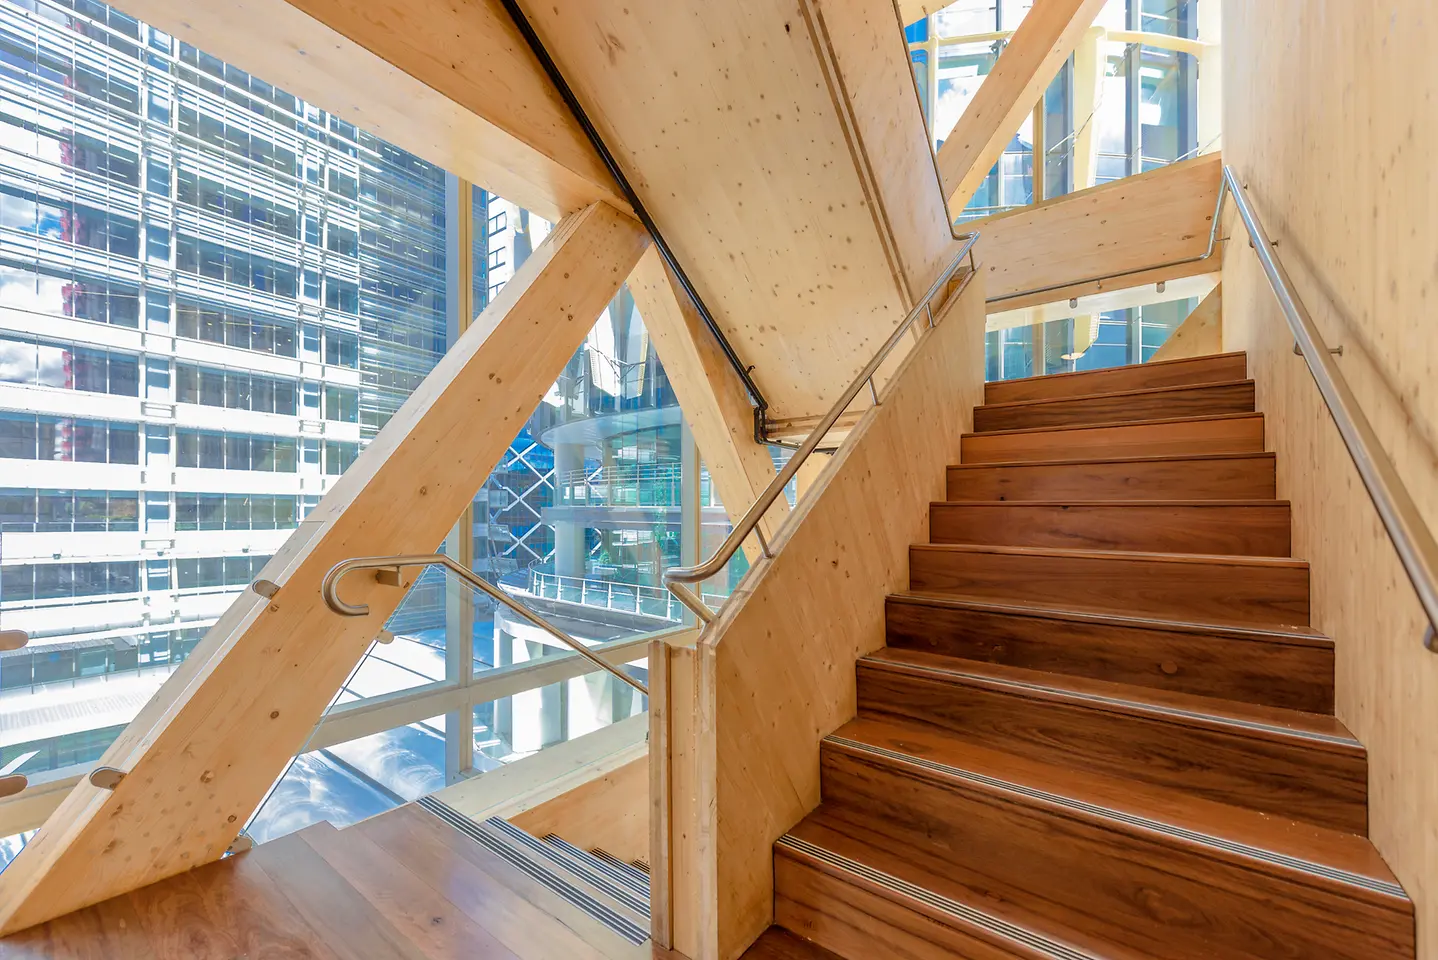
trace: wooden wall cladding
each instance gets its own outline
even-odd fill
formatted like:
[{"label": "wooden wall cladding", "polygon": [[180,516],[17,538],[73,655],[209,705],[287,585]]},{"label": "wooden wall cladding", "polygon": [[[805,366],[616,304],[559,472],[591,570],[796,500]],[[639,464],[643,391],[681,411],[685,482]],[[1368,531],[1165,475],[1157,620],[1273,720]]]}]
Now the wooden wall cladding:
[{"label": "wooden wall cladding", "polygon": [[525,2],[527,14],[708,306],[781,419],[822,414],[900,322],[910,303],[909,287],[922,291],[954,243],[942,220],[942,201],[917,98],[900,85],[897,65],[907,72],[907,57],[892,6],[848,0],[739,0],[723,4],[684,0],[579,0],[564,4]]},{"label": "wooden wall cladding", "polygon": [[[1379,5],[1272,0],[1260,4],[1224,1],[1225,159],[1237,169],[1306,304],[1331,345],[1345,347],[1338,364],[1431,527],[1438,528],[1438,363],[1438,193],[1432,181],[1438,139],[1438,80],[1431,59],[1438,28],[1430,0],[1395,0]],[[1292,338],[1246,241],[1226,250],[1223,288],[1224,348],[1247,350],[1272,449],[1278,453],[1278,495],[1293,500],[1294,553],[1312,562],[1313,624],[1336,641],[1337,715],[1370,751],[1370,836],[1417,906],[1420,957],[1438,956],[1438,659],[1421,645],[1426,619],[1303,361],[1292,354]]]},{"label": "wooden wall cladding", "polygon": [[[1023,291],[1124,271],[1136,270],[1204,254],[1208,246],[1221,171],[1220,155],[1211,154],[966,224],[982,233],[976,251],[988,278],[988,295],[993,298],[1010,297]],[[1106,282],[1004,301],[995,307],[1005,310],[1149,282],[1217,271],[1221,265],[1217,254],[1210,260],[1181,267],[1150,271]]]},{"label": "wooden wall cladding", "polygon": [[885,595],[907,586],[909,544],[926,536],[928,502],[943,495],[944,466],[957,460],[959,439],[982,389],[983,278],[977,278],[947,308],[940,324],[907,359],[876,407],[869,412],[805,499],[776,544],[776,557],[752,567],[719,621],[700,637],[698,685],[694,699],[702,715],[694,748],[699,822],[690,831],[697,844],[700,902],[717,902],[717,914],[692,918],[698,936],[676,938],[676,946],[690,945],[697,960],[735,957],[771,923],[773,902],[773,842],[819,802],[818,746],[822,737],[856,714],[854,662],[884,644]]}]

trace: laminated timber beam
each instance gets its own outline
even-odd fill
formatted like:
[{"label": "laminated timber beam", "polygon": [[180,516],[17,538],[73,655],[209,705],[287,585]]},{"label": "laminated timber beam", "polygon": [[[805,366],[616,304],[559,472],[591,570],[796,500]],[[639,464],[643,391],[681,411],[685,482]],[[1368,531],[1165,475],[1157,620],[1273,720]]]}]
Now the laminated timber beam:
[{"label": "laminated timber beam", "polygon": [[1215,272],[1221,270],[1221,243],[1207,259],[1200,259],[1208,249],[1220,182],[1221,155],[1210,154],[966,224],[981,233],[975,251],[986,280],[989,314]]},{"label": "laminated timber beam", "polygon": [[[642,257],[629,279],[629,287],[671,384],[731,522],[738,522],[776,475],[769,449],[755,439],[754,409],[739,378],[657,252],[652,246]],[[776,503],[760,525],[771,539],[788,513],[787,502]]]},{"label": "laminated timber beam", "polygon": [[291,757],[301,750],[320,716],[405,592],[356,577],[349,589],[371,609],[367,617],[343,618],[326,609],[319,589],[326,570],[352,556],[429,553],[439,544],[648,246],[649,236],[635,220],[601,203],[563,220],[459,340],[260,574],[280,588],[269,599],[247,589],[99,761],[124,774],[111,791],[82,780],[0,877],[0,934],[7,934],[217,859],[225,852]]},{"label": "laminated timber beam", "polygon": [[1086,32],[1106,0],[1036,0],[937,154],[940,174],[951,211],[961,211],[997,162],[1045,90]]},{"label": "laminated timber beam", "polygon": [[600,199],[622,209],[628,205],[604,165],[498,0],[292,0],[232,0],[197,3],[192,0],[117,0],[125,12],[553,222]]}]

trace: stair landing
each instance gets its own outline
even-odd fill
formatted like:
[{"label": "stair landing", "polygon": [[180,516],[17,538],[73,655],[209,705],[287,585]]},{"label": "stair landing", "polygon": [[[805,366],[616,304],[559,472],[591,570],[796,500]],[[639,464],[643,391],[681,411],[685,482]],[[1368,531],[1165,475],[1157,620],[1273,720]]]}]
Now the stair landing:
[{"label": "stair landing", "polygon": [[340,831],[327,822],[76,912],[0,940],[0,960],[290,960],[637,960],[651,956],[650,944],[624,937],[569,900],[576,892],[541,882],[519,859],[449,823],[436,812],[411,803]]}]

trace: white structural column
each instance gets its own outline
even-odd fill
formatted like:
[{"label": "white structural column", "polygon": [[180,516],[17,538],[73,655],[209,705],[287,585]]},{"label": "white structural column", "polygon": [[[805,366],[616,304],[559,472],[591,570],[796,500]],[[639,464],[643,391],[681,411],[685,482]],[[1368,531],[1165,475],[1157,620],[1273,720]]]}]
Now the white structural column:
[{"label": "white structural column", "polygon": [[639,223],[604,203],[596,203],[562,221],[431,373],[261,574],[280,588],[269,598],[248,590],[235,601],[195,651],[101,759],[124,774],[112,791],[81,782],[0,878],[0,934],[20,929],[219,858],[284,766],[304,742],[333,695],[404,595],[402,590],[356,575],[345,584],[345,599],[370,606],[366,617],[342,618],[328,609],[319,592],[324,574],[338,562],[356,556],[431,552],[444,537],[650,242]]}]

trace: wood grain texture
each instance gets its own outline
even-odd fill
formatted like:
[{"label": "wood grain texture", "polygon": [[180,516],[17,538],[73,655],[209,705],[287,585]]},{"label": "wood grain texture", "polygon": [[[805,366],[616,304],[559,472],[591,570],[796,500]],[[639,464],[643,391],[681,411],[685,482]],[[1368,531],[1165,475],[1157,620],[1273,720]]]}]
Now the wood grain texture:
[{"label": "wood grain texture", "polygon": [[498,0],[459,4],[431,0],[409,3],[338,0],[251,0],[199,5],[182,0],[124,0],[125,12],[205,51],[553,222],[600,199],[622,209],[628,204]]},{"label": "wood grain texture", "polygon": [[870,16],[873,6],[831,0],[743,0],[718,6],[696,0],[639,4],[621,0],[590,0],[572,4],[528,4],[527,14],[709,308],[768,399],[775,418],[821,415],[874,354],[907,311],[907,286],[894,236],[908,227],[886,185],[914,191],[907,208],[928,218],[925,235],[909,238],[922,248],[930,236],[942,242],[939,253],[908,258],[914,266],[945,259],[953,239],[932,229],[939,209],[935,179],[906,175],[931,154],[913,96],[895,102],[882,90],[897,81],[896,65],[908,61],[897,34],[874,34],[847,14]]},{"label": "wood grain texture", "polygon": [[934,503],[930,511],[930,540],[935,543],[952,543],[1284,557],[1289,555],[1289,504],[1277,501],[1229,501],[1223,500],[1074,502],[990,502]]},{"label": "wood grain texture", "polygon": [[854,661],[883,644],[884,596],[905,584],[908,544],[923,535],[928,503],[942,487],[943,465],[953,460],[961,427],[981,390],[983,293],[976,280],[957,298],[911,354],[883,396],[883,405],[870,410],[797,510],[775,544],[776,557],[753,566],[717,620],[700,638],[701,670],[697,704],[712,711],[698,738],[697,827],[701,903],[712,896],[719,910],[695,950],[697,960],[735,957],[772,923],[772,842],[820,800],[815,755],[820,737],[854,714]]},{"label": "wood grain texture", "polygon": [[642,757],[510,818],[514,825],[538,837],[554,834],[585,850],[601,849],[625,861],[648,860],[650,848],[649,821],[649,782],[648,757]]},{"label": "wood grain texture", "polygon": [[965,742],[1004,753],[1182,791],[1190,795],[1360,834],[1366,829],[1366,765],[1361,747],[1330,717],[1205,700],[1191,695],[976,662],[955,662],[914,651],[883,651],[858,663],[859,716],[926,723],[949,732]]},{"label": "wood grain texture", "polygon": [[1222,288],[1220,284],[1201,301],[1151,357],[1149,362],[1213,355],[1222,353]]},{"label": "wood grain texture", "polygon": [[[999,753],[980,764],[978,748],[941,754],[925,751],[924,759],[962,764],[948,772],[826,742],[824,762],[825,806],[792,833],[831,842],[833,834],[855,838],[866,863],[887,873],[912,877],[934,892],[974,889],[1036,915],[1031,926],[1102,943],[1095,956],[1131,954],[1168,960],[1198,960],[1211,957],[1270,958],[1279,955],[1360,958],[1412,956],[1412,905],[1399,893],[1370,892],[1365,878],[1390,876],[1365,840],[1260,817],[1271,836],[1285,830],[1295,836],[1272,847],[1222,846],[1190,825],[1228,815],[1237,834],[1252,828],[1255,818],[1175,797],[1164,798],[1121,783],[1104,784],[1055,768],[1005,766]],[[1339,865],[1364,868],[1342,881],[1323,869]],[[1282,849],[1322,859],[1277,861],[1270,854]],[[928,745],[897,731],[891,741],[910,742],[913,756]],[[1032,796],[1006,787],[1006,783],[1033,790]]]},{"label": "wood grain texture", "polygon": [[[1281,0],[1255,5],[1225,0],[1224,14],[1224,143],[1299,293],[1329,345],[1345,347],[1338,365],[1431,531],[1438,528],[1438,334],[1430,320],[1438,306],[1438,203],[1432,163],[1438,126],[1438,75],[1429,67],[1438,36],[1438,23],[1427,0],[1394,0],[1377,8]],[[1337,643],[1337,713],[1370,750],[1370,834],[1418,904],[1419,956],[1438,956],[1438,837],[1432,814],[1438,801],[1438,659],[1421,646],[1427,620],[1303,362],[1291,354],[1293,339],[1253,253],[1242,240],[1226,252],[1224,267],[1224,336],[1227,349],[1248,349],[1259,385],[1258,404],[1274,418],[1270,447],[1280,455],[1279,491],[1295,503],[1295,550],[1313,562],[1315,623]]]},{"label": "wood grain texture", "polygon": [[781,927],[775,926],[766,931],[743,955],[741,960],[844,960],[839,955],[825,949],[812,942],[801,938]]},{"label": "wood grain texture", "polygon": [[942,598],[901,595],[890,597],[887,606],[887,646],[946,656],[1124,683],[1170,691],[1326,714],[1333,713],[1333,643],[1325,637],[1301,632],[1209,627],[1167,621],[1007,606]]},{"label": "wood grain texture", "polygon": [[967,434],[962,439],[962,458],[965,463],[1037,461],[1129,457],[1186,456],[1221,453],[1258,453],[1263,451],[1263,418],[1261,414],[1234,414],[1219,416],[1085,427],[1035,428],[1030,430]]},{"label": "wood grain texture", "polygon": [[1103,369],[990,382],[985,384],[984,404],[992,404],[1035,400],[1080,397],[1088,395],[1165,387],[1221,383],[1247,379],[1247,358],[1241,351],[1224,354],[1163,362],[1158,361]]},{"label": "wood grain texture", "polygon": [[[1201,256],[1207,250],[1220,177],[1220,155],[1211,154],[968,223],[982,234],[976,252],[989,279],[988,296],[992,301],[1029,290]],[[1043,301],[1065,299],[1089,291],[1073,291],[1065,287],[1040,295]],[[1111,281],[1114,287],[1135,286],[1154,281],[1138,274]],[[1005,311],[1024,304],[1011,298],[992,305]],[[1206,273],[1219,267],[1215,260],[1194,266]]]},{"label": "wood grain texture", "polygon": [[258,846],[250,852],[180,874],[0,940],[0,957],[4,960],[484,960],[550,960],[558,956],[592,960],[639,960],[650,952],[627,942],[465,835],[416,807],[404,806],[341,832],[324,822]]},{"label": "wood grain texture", "polygon": [[631,217],[597,204],[561,222],[474,324],[466,331],[260,574],[281,588],[272,600],[248,591],[241,594],[101,759],[128,774],[113,792],[81,782],[0,877],[0,931],[10,932],[221,857],[288,761],[304,746],[321,714],[405,593],[356,575],[346,584],[347,598],[370,606],[367,617],[341,618],[325,607],[319,584],[334,564],[353,556],[428,553],[448,531],[647,246],[649,237]]},{"label": "wood grain texture", "polygon": [[1254,385],[1252,381],[1239,381],[1231,383],[1196,386],[1176,386],[1072,398],[1021,401],[1007,404],[984,405],[975,410],[975,430],[981,432],[1051,426],[1098,424],[1248,412],[1254,411]]},{"label": "wood grain texture", "polygon": [[957,595],[993,601],[1217,623],[1306,626],[1308,622],[1308,571],[1305,563],[1286,559],[1107,552],[1066,551],[1053,548],[987,547],[915,544],[910,550],[910,586],[913,591]]},{"label": "wood grain texture", "polygon": [[1263,500],[1276,497],[1276,463],[1272,453],[1220,454],[1186,457],[1165,457],[999,464],[972,464],[948,466],[947,500],[952,501],[1017,501],[1183,499]]}]

